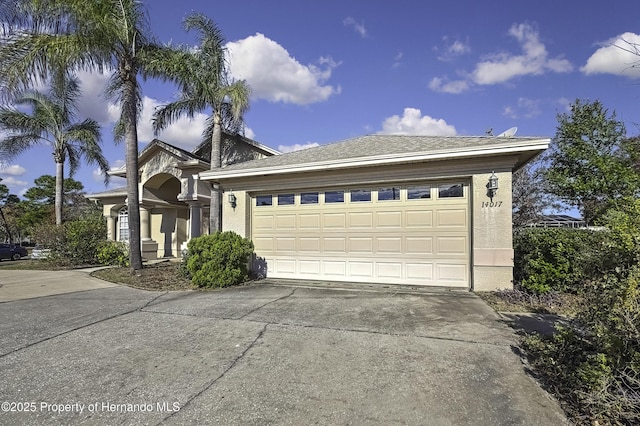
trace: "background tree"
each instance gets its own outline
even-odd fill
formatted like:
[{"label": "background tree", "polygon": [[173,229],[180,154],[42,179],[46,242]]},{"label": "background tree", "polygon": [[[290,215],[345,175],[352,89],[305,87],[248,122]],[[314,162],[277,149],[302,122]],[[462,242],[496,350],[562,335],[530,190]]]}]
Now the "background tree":
[{"label": "background tree", "polygon": [[31,112],[23,112],[14,107],[0,107],[0,127],[9,134],[0,142],[0,152],[6,162],[39,144],[47,144],[52,146],[54,159],[56,166],[55,191],[55,210],[56,224],[60,225],[63,219],[64,165],[67,160],[70,167],[69,174],[73,175],[78,168],[81,160],[89,164],[95,164],[103,171],[106,184],[108,180],[108,163],[102,153],[100,145],[100,126],[95,120],[87,119],[78,123],[74,121],[77,110],[76,103],[80,95],[79,82],[77,78],[69,76],[65,70],[56,70],[51,79],[49,93],[44,93],[30,90],[19,93],[14,105],[30,107]]},{"label": "background tree", "polygon": [[0,229],[2,232],[0,235],[2,235],[3,239],[6,238],[12,243],[13,239],[9,224],[6,218],[4,208],[5,210],[10,202],[15,202],[15,199],[10,197],[17,197],[14,195],[9,193],[9,189],[7,186],[1,183],[2,178],[0,178]]},{"label": "background tree", "polygon": [[547,210],[560,208],[547,190],[547,184],[544,178],[544,164],[540,156],[535,160],[527,164],[513,174],[512,189],[512,219],[514,227],[521,227],[539,221]]},{"label": "background tree", "polygon": [[[221,32],[212,20],[201,14],[193,14],[185,19],[184,26],[187,31],[194,30],[198,32],[200,44],[197,50],[187,47],[183,47],[175,52],[169,61],[159,61],[150,65],[156,72],[167,76],[180,86],[179,99],[156,110],[154,117],[154,130],[158,132],[183,115],[192,118],[195,113],[210,108],[211,112],[203,137],[211,139],[210,166],[212,170],[221,168],[221,156],[222,128],[233,133],[242,128],[242,119],[249,106],[250,89],[244,80],[234,81],[230,76],[227,67],[225,41]],[[221,199],[220,188],[214,183],[211,190],[210,213],[210,233],[221,230]]]},{"label": "background tree", "polygon": [[[0,78],[5,89],[10,91],[31,85],[34,78],[45,78],[48,71],[60,63],[72,68],[113,71],[106,93],[120,102],[121,115],[115,132],[126,142],[127,195],[129,216],[130,263],[133,270],[142,269],[138,176],[138,147],[137,124],[142,103],[138,76],[144,72],[145,63],[162,60],[161,49],[153,40],[147,24],[147,17],[141,2],[134,0],[27,0],[6,0],[4,8],[0,8],[2,15],[3,42],[0,46]],[[146,75],[154,76],[150,70]]]},{"label": "background tree", "polygon": [[638,163],[634,164],[638,157],[638,144],[627,138],[624,124],[616,119],[615,112],[610,114],[599,101],[592,102],[577,100],[571,106],[571,112],[558,114],[558,126],[551,148],[545,156],[549,166],[545,172],[549,192],[557,196],[568,205],[578,207],[586,223],[591,224],[609,208],[613,207],[625,197],[632,197],[638,194],[640,186],[640,175],[637,167]]}]

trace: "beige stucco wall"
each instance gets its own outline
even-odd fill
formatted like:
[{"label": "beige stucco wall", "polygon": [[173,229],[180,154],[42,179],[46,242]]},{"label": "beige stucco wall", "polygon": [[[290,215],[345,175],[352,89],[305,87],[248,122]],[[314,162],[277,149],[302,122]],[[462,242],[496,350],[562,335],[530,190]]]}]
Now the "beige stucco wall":
[{"label": "beige stucco wall", "polygon": [[[243,237],[247,237],[250,236],[250,226],[251,198],[245,191],[226,190],[222,195],[222,230],[227,231],[232,231]],[[236,197],[236,207],[234,208],[228,203],[228,195],[231,191]]]},{"label": "beige stucco wall", "polygon": [[475,174],[472,178],[472,273],[473,291],[487,291],[499,289],[512,288],[513,270],[512,225],[512,200],[511,193],[512,175],[510,170],[496,171],[499,188],[492,200],[487,194],[487,185],[491,172],[483,174]]},{"label": "beige stucco wall", "polygon": [[151,215],[151,238],[158,243],[158,257],[166,257],[171,256],[176,257],[180,257],[181,253],[180,249],[182,244],[188,239],[188,212],[186,209],[166,208],[157,208],[152,210]]}]

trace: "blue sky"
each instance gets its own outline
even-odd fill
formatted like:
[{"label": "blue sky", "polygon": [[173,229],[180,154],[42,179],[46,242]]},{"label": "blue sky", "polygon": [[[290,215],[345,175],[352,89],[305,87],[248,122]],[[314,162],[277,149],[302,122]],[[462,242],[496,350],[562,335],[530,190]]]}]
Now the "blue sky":
[{"label": "blue sky", "polygon": [[[365,134],[388,133],[447,135],[481,135],[491,127],[496,134],[515,125],[519,136],[554,137],[557,117],[576,98],[599,100],[627,124],[628,135],[637,135],[640,121],[640,68],[629,67],[640,58],[613,46],[630,47],[626,42],[640,43],[640,4],[639,0],[598,1],[594,0],[480,1],[474,0],[441,2],[361,0],[208,2],[195,0],[146,0],[151,28],[159,42],[195,44],[195,35],[184,32],[181,20],[192,12],[202,12],[218,24],[228,41],[231,71],[236,78],[245,78],[253,90],[251,108],[245,118],[247,136],[281,151],[333,142]],[[78,118],[92,117],[103,124],[103,150],[112,167],[123,165],[124,145],[114,146],[111,131],[119,107],[100,95],[108,76],[80,73],[84,93]],[[0,168],[0,176],[13,192],[21,195],[41,174],[54,174],[55,170],[50,147],[44,146],[31,150]],[[140,148],[153,138],[149,122],[155,106],[172,101],[176,88],[149,80],[143,84],[144,108],[139,126]],[[191,122],[182,119],[159,136],[161,140],[190,150],[200,142],[205,113]],[[85,166],[75,175],[90,193],[105,190],[102,179],[92,167]],[[116,178],[109,187],[121,186],[124,182]]]}]

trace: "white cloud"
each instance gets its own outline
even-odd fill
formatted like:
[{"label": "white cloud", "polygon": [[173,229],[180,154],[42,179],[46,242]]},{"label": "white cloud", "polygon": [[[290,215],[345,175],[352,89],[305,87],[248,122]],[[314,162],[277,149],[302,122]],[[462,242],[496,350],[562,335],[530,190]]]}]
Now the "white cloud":
[{"label": "white cloud", "polygon": [[19,180],[12,176],[2,178],[2,184],[6,185],[11,188],[14,187],[24,187],[28,185],[28,181]]},{"label": "white cloud", "polygon": [[327,100],[330,96],[340,93],[341,88],[324,84],[331,76],[333,70],[338,64],[329,57],[320,58],[319,65],[303,65],[290,55],[288,51],[276,42],[259,33],[238,41],[226,43],[228,48],[231,74],[238,79],[245,79],[251,87],[253,96],[273,102],[280,102],[304,105]]},{"label": "white cloud", "polygon": [[[467,90],[473,85],[493,85],[503,83],[520,76],[541,75],[548,72],[565,73],[572,71],[573,67],[569,61],[560,57],[550,58],[545,46],[540,40],[539,32],[531,24],[513,24],[507,33],[518,42],[522,50],[521,54],[515,54],[504,52],[492,55],[477,63],[473,71],[462,80],[450,81],[445,77],[437,77],[431,80],[429,88],[434,91],[449,93],[461,93]],[[454,42],[449,47],[448,54],[457,53],[467,53],[467,47],[464,43],[458,44]]]},{"label": "white cloud", "polygon": [[319,146],[319,144],[314,142],[310,142],[305,144],[283,145],[279,145],[277,149],[281,152],[284,153],[302,150]]},{"label": "white cloud", "polygon": [[343,20],[343,25],[353,28],[359,35],[363,38],[367,37],[367,31],[364,25],[364,21],[363,23],[358,23],[355,19],[351,17],[348,17]]},{"label": "white cloud", "polygon": [[[105,187],[109,189],[121,187],[126,185],[126,179],[121,177],[115,176],[110,176],[110,180],[108,185]],[[104,177],[101,170],[99,168],[95,168],[92,172],[92,177],[95,182],[100,183],[104,183]],[[112,169],[120,167],[125,164],[123,160],[118,160],[111,165]]]},{"label": "white cloud", "polygon": [[549,59],[547,49],[540,40],[538,31],[528,24],[514,24],[509,31],[509,35],[515,38],[522,48],[522,54],[514,55],[507,53],[501,53],[488,60],[478,63],[472,74],[474,83],[481,85],[489,85],[502,83],[519,76],[532,75],[539,75],[549,71],[561,73],[571,71],[573,67],[568,60],[559,58]]},{"label": "white cloud", "polygon": [[400,67],[402,64],[402,60],[404,55],[403,52],[399,51],[394,57],[393,63],[392,67],[395,68]]},{"label": "white cloud", "polygon": [[541,111],[540,104],[540,100],[526,98],[520,97],[517,101],[516,106],[509,106],[505,107],[503,111],[503,115],[513,119],[522,118],[532,118],[540,115]]},{"label": "white cloud", "polygon": [[244,128],[244,136],[250,139],[255,139],[256,135],[254,131],[250,128],[246,126]]},{"label": "white cloud", "polygon": [[431,90],[436,92],[458,94],[463,92],[469,89],[470,85],[468,81],[464,80],[459,80],[449,81],[446,76],[442,78],[435,77],[431,80],[428,86]]},{"label": "white cloud", "polygon": [[77,74],[81,84],[82,95],[78,103],[79,116],[82,118],[90,118],[95,120],[104,125],[115,123],[118,119],[120,114],[120,106],[111,102],[107,101],[104,95],[104,90],[112,72],[107,70],[102,73],[97,72],[79,71]]},{"label": "white cloud", "polygon": [[22,176],[26,171],[26,169],[19,165],[15,164],[13,165],[2,167],[0,169],[0,175]]},{"label": "white cloud", "polygon": [[630,78],[640,78],[640,70],[631,66],[636,65],[640,65],[640,35],[631,32],[627,32],[611,39],[605,43],[590,56],[586,63],[580,70],[587,75],[603,73],[629,77]]},{"label": "white cloud", "polygon": [[[170,144],[182,147],[186,149],[191,149],[198,145],[202,140],[203,131],[206,125],[207,116],[202,113],[196,113],[192,120],[184,116],[175,121],[157,136],[158,138]],[[163,102],[145,96],[143,99],[143,108],[140,117],[138,128],[138,135],[139,141],[144,143],[149,142],[155,138],[152,125],[152,117],[156,108],[164,104]]]},{"label": "white cloud", "polygon": [[423,116],[419,109],[411,108],[405,108],[402,117],[395,115],[387,118],[383,121],[382,130],[377,133],[384,134],[415,135],[452,136],[457,134],[455,127],[446,123],[444,119],[436,119],[426,115]]},{"label": "white cloud", "polygon": [[438,55],[437,59],[444,62],[448,62],[451,61],[457,57],[470,53],[471,49],[468,40],[463,41],[456,39],[452,39],[448,36],[444,36],[443,39],[444,46],[440,48],[438,47],[434,47],[435,52],[442,52]]}]

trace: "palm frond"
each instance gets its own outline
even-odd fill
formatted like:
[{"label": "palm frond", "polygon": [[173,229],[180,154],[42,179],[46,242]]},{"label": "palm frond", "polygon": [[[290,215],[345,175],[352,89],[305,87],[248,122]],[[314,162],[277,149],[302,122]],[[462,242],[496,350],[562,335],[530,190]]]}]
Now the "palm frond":
[{"label": "palm frond", "polygon": [[28,150],[37,144],[43,141],[40,134],[32,134],[27,133],[23,134],[18,134],[9,136],[0,141],[0,154],[4,161],[10,161]]},{"label": "palm frond", "polygon": [[191,98],[184,98],[162,106],[156,109],[153,116],[152,123],[155,135],[182,116],[185,115],[190,118],[194,117],[195,113],[201,110],[203,106],[199,100]]}]

